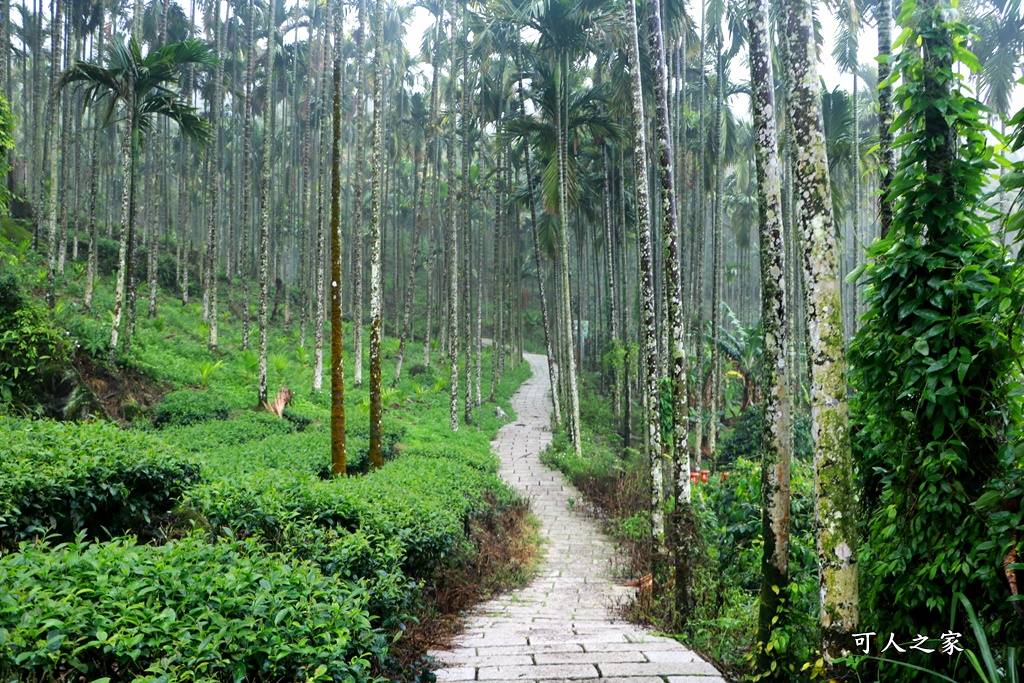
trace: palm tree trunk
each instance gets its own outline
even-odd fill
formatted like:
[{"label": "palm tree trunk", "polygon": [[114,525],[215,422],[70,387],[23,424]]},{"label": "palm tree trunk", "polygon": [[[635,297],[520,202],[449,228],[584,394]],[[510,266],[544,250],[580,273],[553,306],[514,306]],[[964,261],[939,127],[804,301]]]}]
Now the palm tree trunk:
[{"label": "palm tree trunk", "polygon": [[210,349],[216,349],[218,344],[217,293],[217,268],[216,247],[219,192],[221,180],[220,148],[221,86],[223,75],[223,31],[220,19],[220,0],[213,2],[214,24],[213,28],[215,37],[217,63],[214,75],[212,99],[210,110],[213,138],[210,144],[209,156],[210,174],[210,209],[209,213],[205,262],[205,278],[204,309],[208,307],[209,336],[208,345]]},{"label": "palm tree trunk", "polygon": [[250,328],[249,281],[250,274],[249,255],[249,236],[252,230],[251,221],[251,189],[253,181],[252,162],[252,102],[255,74],[256,52],[255,27],[255,0],[248,0],[247,22],[248,36],[246,47],[246,79],[244,89],[244,103],[243,116],[244,120],[242,172],[243,181],[241,207],[241,243],[240,266],[242,285],[242,349],[246,351],[249,347]]},{"label": "palm tree trunk", "polygon": [[647,415],[647,445],[651,479],[650,483],[652,530],[655,548],[663,549],[664,539],[663,484],[663,460],[659,406],[657,335],[658,327],[655,313],[654,266],[652,255],[652,234],[649,213],[649,187],[645,118],[640,70],[639,35],[635,0],[627,0],[627,14],[631,37],[628,56],[632,87],[632,113],[638,243],[640,260],[642,320],[646,391],[649,409]]},{"label": "palm tree trunk", "polygon": [[[781,177],[775,114],[774,79],[768,28],[768,0],[749,0],[747,18],[751,80],[754,91],[753,106],[759,218],[762,342],[762,385],[764,389],[761,441],[762,465],[762,534],[764,545],[762,557],[757,642],[765,645],[770,641],[789,584],[788,561],[790,530],[790,464],[792,456],[792,408],[786,359],[787,307],[781,197]],[[771,675],[773,660],[771,653],[760,648],[757,663],[759,672]]]},{"label": "palm tree trunk", "polygon": [[384,131],[384,69],[383,42],[385,5],[383,0],[377,0],[375,12],[375,36],[374,59],[375,70],[373,94],[374,112],[373,131],[371,207],[370,256],[371,275],[370,280],[370,377],[369,396],[370,400],[369,423],[369,460],[371,468],[382,467],[382,395],[381,350],[383,315],[383,286],[381,236],[382,226],[382,203],[385,166]]},{"label": "palm tree trunk", "polygon": [[[612,347],[615,353],[619,354],[622,347],[616,311],[616,275],[615,260],[613,256],[613,232],[612,227],[614,218],[611,202],[613,192],[611,175],[612,171],[609,164],[607,149],[602,150],[604,170],[604,194],[605,208],[604,231],[604,247],[603,251],[605,258],[606,279],[608,284],[608,321],[610,329]],[[622,411],[623,387],[621,360],[617,357],[613,364],[613,380],[614,384],[613,399],[613,412],[615,416],[620,416]]]},{"label": "palm tree trunk", "polygon": [[363,310],[363,239],[362,229],[363,215],[364,150],[363,111],[363,89],[365,77],[363,43],[366,31],[365,0],[358,0],[358,28],[355,34],[356,69],[354,95],[355,102],[356,148],[356,165],[354,181],[354,212],[352,248],[353,308],[353,341],[354,369],[353,382],[355,387],[362,387],[363,344],[362,340]]},{"label": "palm tree trunk", "polygon": [[556,118],[559,183],[559,210],[558,236],[556,252],[559,263],[560,285],[556,290],[561,298],[562,304],[563,353],[564,363],[560,370],[565,375],[568,404],[567,425],[573,448],[578,456],[582,456],[582,449],[577,369],[573,341],[573,324],[571,304],[571,289],[569,269],[567,162],[568,146],[568,125],[563,109],[567,95],[567,55],[563,55],[559,79],[556,89]]},{"label": "palm tree trunk", "polygon": [[[154,219],[148,257],[149,304],[147,313],[147,317],[156,317],[157,311],[158,259],[159,231],[159,222]],[[163,140],[161,138],[151,149],[155,159],[152,177],[156,180],[156,169],[162,169],[163,165],[161,152]],[[152,193],[151,198],[156,196]]]},{"label": "palm tree trunk", "polygon": [[258,304],[259,348],[258,359],[259,365],[258,406],[268,401],[267,372],[268,319],[267,303],[269,284],[269,234],[271,219],[271,185],[273,174],[273,137],[274,117],[273,94],[273,69],[275,46],[275,5],[271,4],[268,19],[268,46],[266,56],[266,68],[264,114],[263,162],[261,192],[261,213],[259,250],[260,266],[260,296]]},{"label": "palm tree trunk", "polygon": [[701,466],[703,447],[704,410],[706,406],[704,391],[704,346],[703,335],[705,326],[704,299],[705,280],[706,206],[707,202],[705,181],[706,177],[707,143],[706,108],[707,110],[705,53],[707,40],[706,3],[702,1],[700,56],[700,87],[699,136],[700,134],[697,204],[697,219],[693,227],[695,245],[692,272],[693,276],[694,300],[693,306],[696,328],[694,336],[697,385],[694,392],[696,419],[691,422],[693,449],[693,466],[699,470]]},{"label": "palm tree trunk", "polygon": [[[345,428],[343,336],[341,297],[342,287],[340,225],[341,203],[341,175],[340,168],[341,146],[341,95],[342,49],[340,35],[339,18],[335,14],[340,10],[332,3],[328,6],[333,20],[331,29],[335,42],[333,58],[332,134],[331,177],[331,397],[331,420],[332,474],[344,476],[347,470]],[[317,321],[323,320],[320,314]]]},{"label": "palm tree trunk", "polygon": [[436,20],[434,36],[434,46],[431,63],[432,69],[430,104],[422,158],[422,166],[417,193],[417,210],[414,227],[410,268],[407,279],[398,352],[396,360],[394,377],[392,385],[396,387],[401,375],[407,340],[410,330],[411,313],[415,289],[415,276],[419,264],[421,231],[427,222],[426,209],[426,192],[428,183],[432,186],[428,179],[429,163],[432,159],[435,133],[437,125],[438,97],[438,76],[441,47],[440,35],[441,27],[441,17]]},{"label": "palm tree trunk", "polygon": [[721,361],[720,338],[724,259],[723,231],[724,205],[723,199],[725,170],[724,153],[725,131],[725,113],[724,82],[727,77],[724,61],[722,55],[722,31],[719,27],[716,63],[716,111],[715,128],[716,150],[715,184],[712,223],[712,285],[711,318],[711,364],[710,373],[711,389],[708,432],[708,451],[711,458],[715,457],[717,438],[718,412],[721,406]]},{"label": "palm tree trunk", "polygon": [[[125,106],[128,113],[125,119],[125,131],[121,146],[123,183],[122,190],[122,206],[119,242],[118,272],[116,281],[112,328],[110,342],[110,352],[113,357],[118,347],[123,302],[126,284],[129,280],[127,271],[129,266],[128,254],[130,237],[131,208],[134,178],[134,163],[135,137],[133,109],[135,102],[129,101]],[[129,73],[129,88],[131,88],[131,75]]]},{"label": "palm tree trunk", "polygon": [[[62,161],[60,165],[60,181],[58,193],[59,223],[59,235],[57,253],[57,273],[62,276],[65,274],[65,266],[67,251],[68,225],[68,180],[69,168],[72,157],[71,151],[71,133],[72,127],[69,109],[69,97],[61,97],[61,103],[60,146]],[[67,50],[66,52],[69,63],[73,56],[73,50]],[[65,40],[65,48],[69,47]]]},{"label": "palm tree trunk", "polygon": [[664,279],[671,365],[673,431],[670,451],[672,460],[661,464],[662,471],[669,467],[668,489],[675,497],[673,521],[666,534],[667,547],[673,556],[676,618],[685,618],[692,610],[692,581],[689,562],[684,559],[685,552],[694,542],[689,533],[693,528],[692,517],[687,433],[688,421],[686,366],[684,342],[683,295],[680,268],[680,236],[678,228],[667,92],[668,81],[664,50],[660,8],[658,0],[651,0],[648,5],[650,54],[653,67],[656,110],[656,138],[660,184]]},{"label": "palm tree trunk", "polygon": [[[495,198],[492,273],[492,330],[491,387],[488,401],[494,402],[496,389],[500,379],[499,368],[500,364],[498,351],[501,315],[502,311],[499,271],[500,265],[500,238],[502,222],[504,215],[504,173],[503,160],[507,162],[507,150],[499,147],[496,163],[496,167],[500,170],[495,182]],[[538,270],[538,276],[542,278],[542,271]]]},{"label": "palm tree trunk", "polygon": [[[483,310],[482,306],[484,286],[483,275],[484,248],[483,239],[483,229],[477,231],[477,247],[476,316],[475,347],[476,355],[476,367],[475,400],[474,405],[478,407],[482,405],[482,374],[483,370],[482,349],[482,320]],[[480,425],[480,416],[478,412],[477,424]]]},{"label": "palm tree trunk", "polygon": [[821,126],[821,108],[812,25],[812,8],[806,0],[786,1],[789,45],[793,74],[793,85],[789,111],[795,135],[795,189],[797,220],[803,243],[804,286],[809,339],[810,388],[816,488],[815,513],[821,606],[822,650],[827,661],[843,656],[858,622],[858,597],[855,496],[849,423],[840,282],[824,135]]},{"label": "palm tree trunk", "polygon": [[[48,251],[47,296],[48,305],[52,308],[55,304],[55,280],[57,269],[57,253],[58,249],[57,230],[58,191],[60,154],[51,153],[49,161],[49,178],[46,187],[46,193],[48,208]],[[49,99],[47,121],[47,137],[54,145],[58,133],[57,126],[61,97],[58,87],[61,66],[62,0],[55,0],[53,23],[51,28],[52,52],[52,93]]]},{"label": "palm tree trunk", "polygon": [[[458,388],[459,316],[458,297],[459,293],[458,278],[458,206],[455,189],[455,127],[454,114],[449,119],[448,169],[447,170],[449,223],[446,266],[447,267],[449,291],[447,315],[448,327],[447,347],[450,367],[449,426],[452,431],[459,431],[458,402]],[[453,4],[450,14],[450,36],[451,68],[447,95],[449,112],[454,112],[456,59],[454,48],[456,41],[456,9]]]},{"label": "palm tree trunk", "polygon": [[468,7],[463,5],[462,33],[459,38],[462,45],[462,77],[461,132],[462,136],[460,206],[462,213],[462,232],[461,230],[463,266],[460,270],[460,287],[464,294],[464,304],[461,309],[462,339],[464,346],[464,366],[466,377],[464,408],[464,420],[467,425],[472,425],[472,365],[471,361],[472,345],[470,324],[471,302],[472,292],[470,288],[472,219],[470,210],[471,200],[469,177],[471,156],[470,133],[471,122],[469,93],[470,89],[469,70]]},{"label": "palm tree trunk", "polygon": [[[83,306],[84,310],[91,310],[94,288],[98,265],[98,257],[96,241],[97,234],[96,225],[96,209],[100,171],[99,155],[100,147],[100,134],[102,123],[97,106],[93,111],[94,119],[94,125],[90,163],[91,174],[90,179],[89,214],[89,250],[87,259],[86,278]],[[105,20],[105,10],[101,5],[100,12],[100,25],[101,29],[98,33],[97,44],[98,60],[102,63],[103,57],[104,30],[102,30]]]}]

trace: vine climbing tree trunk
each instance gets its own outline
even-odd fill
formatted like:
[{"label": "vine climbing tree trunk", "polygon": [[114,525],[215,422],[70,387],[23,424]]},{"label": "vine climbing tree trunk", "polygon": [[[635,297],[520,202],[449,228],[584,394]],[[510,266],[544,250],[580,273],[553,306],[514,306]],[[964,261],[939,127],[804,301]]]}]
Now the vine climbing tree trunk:
[{"label": "vine climbing tree trunk", "polygon": [[892,0],[878,0],[876,14],[878,41],[878,65],[877,69],[878,85],[879,164],[881,172],[879,182],[878,211],[881,237],[887,236],[891,226],[893,215],[892,202],[888,195],[895,171],[895,154],[893,148],[893,138],[890,131],[893,121],[892,87],[889,81],[892,73],[891,59],[892,37]]}]

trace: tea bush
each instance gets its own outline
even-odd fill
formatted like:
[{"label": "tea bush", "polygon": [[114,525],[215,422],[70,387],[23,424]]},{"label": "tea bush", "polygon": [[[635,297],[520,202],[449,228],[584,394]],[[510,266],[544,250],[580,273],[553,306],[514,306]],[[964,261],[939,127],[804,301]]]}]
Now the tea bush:
[{"label": "tea bush", "polygon": [[60,375],[67,350],[66,335],[56,325],[50,312],[29,299],[24,293],[15,273],[9,272],[0,276],[0,412],[11,406],[22,411],[33,411],[52,380],[52,375]]},{"label": "tea bush", "polygon": [[161,436],[166,441],[179,444],[182,449],[191,452],[204,452],[215,449],[265,440],[273,436],[292,434],[296,429],[294,423],[263,412],[249,411],[242,411],[232,419],[224,421],[218,421],[212,426],[206,422],[190,423],[183,426],[168,426],[163,429]]},{"label": "tea bush", "polygon": [[256,542],[237,541],[210,543],[195,535],[158,547],[136,545],[124,539],[102,544],[82,542],[54,547],[22,545],[19,552],[0,557],[0,659],[0,677],[39,680],[81,675],[90,680],[116,672],[122,680],[296,681],[313,679],[350,682],[369,680],[372,660],[385,656],[387,637],[370,623],[366,585],[338,582],[307,562],[267,553]]},{"label": "tea bush", "polygon": [[169,511],[186,488],[199,481],[199,466],[173,448],[145,434],[125,431],[106,423],[82,424],[6,419],[0,421],[0,442],[3,455],[0,459],[0,548],[12,548],[21,540],[52,534],[66,540],[87,529],[91,537],[108,537],[131,532],[145,532],[154,518]]},{"label": "tea bush", "polygon": [[224,398],[208,390],[200,390],[184,389],[168,393],[153,410],[153,425],[159,428],[167,426],[184,426],[198,423],[208,420],[226,420],[231,408]]}]

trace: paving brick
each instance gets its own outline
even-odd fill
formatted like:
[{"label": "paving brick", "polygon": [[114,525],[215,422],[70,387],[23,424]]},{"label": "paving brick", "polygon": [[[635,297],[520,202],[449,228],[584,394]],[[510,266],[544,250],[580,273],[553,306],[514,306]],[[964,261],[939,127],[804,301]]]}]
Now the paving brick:
[{"label": "paving brick", "polygon": [[540,535],[547,540],[545,561],[530,586],[480,606],[467,620],[465,632],[455,640],[453,651],[431,651],[441,667],[437,672],[439,682],[481,680],[490,683],[529,682],[550,683],[600,679],[600,683],[691,683],[725,683],[712,667],[674,640],[653,635],[617,618],[608,610],[636,591],[616,584],[614,572],[619,565],[613,544],[602,534],[580,493],[555,472],[540,464],[539,453],[552,441],[548,418],[552,409],[545,357],[526,354],[534,374],[511,400],[518,419],[502,427],[491,444],[501,461],[499,474],[531,502],[533,512],[542,523]]},{"label": "paving brick", "polygon": [[480,667],[478,671],[478,680],[487,680],[506,679],[517,680],[579,679],[598,678],[598,669],[593,664],[566,664],[564,665],[542,665],[498,667]]}]

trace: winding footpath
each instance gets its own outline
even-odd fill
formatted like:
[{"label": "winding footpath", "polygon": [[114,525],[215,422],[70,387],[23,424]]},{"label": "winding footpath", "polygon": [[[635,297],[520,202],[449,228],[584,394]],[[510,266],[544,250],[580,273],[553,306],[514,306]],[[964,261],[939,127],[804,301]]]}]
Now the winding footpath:
[{"label": "winding footpath", "polygon": [[624,683],[725,683],[715,669],[675,640],[659,637],[614,617],[609,609],[633,590],[616,586],[610,575],[615,556],[614,545],[576,504],[583,496],[558,473],[541,464],[539,454],[551,440],[549,421],[551,410],[548,370],[545,356],[526,354],[534,374],[511,399],[518,419],[502,427],[492,445],[501,458],[500,475],[531,500],[533,513],[541,520],[546,557],[531,585],[478,606],[468,618],[465,631],[454,640],[454,650],[430,652],[444,668],[435,671],[438,681],[540,681],[599,680]]}]

